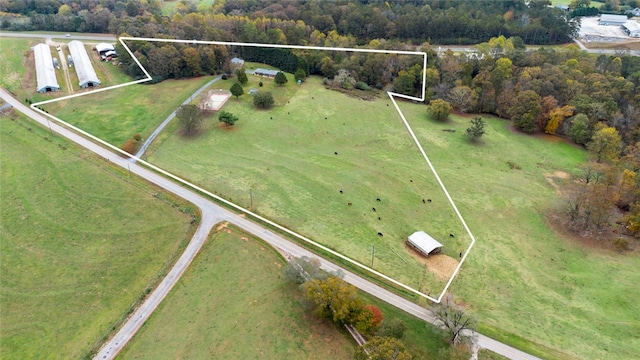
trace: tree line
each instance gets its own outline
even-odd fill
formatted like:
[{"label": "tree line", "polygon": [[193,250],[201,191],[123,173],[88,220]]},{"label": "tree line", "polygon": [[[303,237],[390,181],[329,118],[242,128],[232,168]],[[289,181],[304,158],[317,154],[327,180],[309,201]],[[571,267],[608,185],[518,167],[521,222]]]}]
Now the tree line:
[{"label": "tree line", "polygon": [[561,10],[550,6],[550,0],[519,0],[455,1],[451,0],[395,1],[372,0],[364,1],[350,1],[346,0],[326,1],[265,0],[261,1],[220,1],[208,7],[187,1],[181,2],[171,17],[162,15],[160,0],[30,0],[0,0],[1,28],[11,30],[45,30],[123,34],[146,37],[165,35],[183,39],[191,39],[259,42],[303,45],[312,41],[311,36],[337,37],[347,37],[354,44],[363,45],[375,39],[392,38],[416,44],[427,42],[443,44],[474,44],[501,35],[509,37],[518,36],[529,44],[554,44],[567,42],[577,33],[579,22]]}]

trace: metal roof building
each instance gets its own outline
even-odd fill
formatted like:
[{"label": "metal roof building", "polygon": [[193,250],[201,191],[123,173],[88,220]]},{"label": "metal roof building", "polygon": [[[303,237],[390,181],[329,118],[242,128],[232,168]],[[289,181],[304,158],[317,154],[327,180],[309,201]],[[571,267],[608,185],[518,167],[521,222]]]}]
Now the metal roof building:
[{"label": "metal roof building", "polygon": [[418,231],[409,236],[407,240],[407,244],[414,249],[419,252],[426,256],[435,254],[440,253],[443,245],[441,244],[423,231]]},{"label": "metal roof building", "polygon": [[622,15],[602,14],[600,17],[599,22],[600,25],[616,25],[620,26],[624,24],[627,20],[627,17],[624,15]]},{"label": "metal roof building", "polygon": [[79,41],[75,40],[68,44],[69,51],[73,59],[74,66],[79,80],[79,85],[84,88],[91,86],[96,86],[101,84],[94,70],[91,62],[83,43]]},{"label": "metal roof building", "polygon": [[268,77],[270,78],[274,78],[278,72],[281,72],[278,70],[274,70],[259,68],[254,71],[254,73],[255,75]]},{"label": "metal roof building", "polygon": [[60,88],[56,76],[49,45],[43,44],[39,44],[33,47],[37,80],[37,91],[41,93],[49,91],[58,91]]},{"label": "metal roof building", "polygon": [[95,46],[95,50],[101,55],[109,51],[115,51],[114,45],[107,43],[100,43],[96,45]]},{"label": "metal roof building", "polygon": [[623,29],[627,34],[628,36],[637,38],[640,37],[640,25],[638,22],[634,21],[627,21],[626,23],[622,25]]}]

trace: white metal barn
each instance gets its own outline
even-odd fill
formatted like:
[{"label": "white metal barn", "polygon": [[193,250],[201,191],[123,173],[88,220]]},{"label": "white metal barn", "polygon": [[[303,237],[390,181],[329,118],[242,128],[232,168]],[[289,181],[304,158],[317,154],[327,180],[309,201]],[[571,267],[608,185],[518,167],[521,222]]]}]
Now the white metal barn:
[{"label": "white metal barn", "polygon": [[100,43],[95,46],[95,50],[97,51],[99,55],[104,55],[106,52],[111,51],[115,51],[115,49],[113,45],[108,43]]},{"label": "white metal barn", "polygon": [[623,29],[627,34],[628,36],[636,38],[640,37],[640,25],[638,22],[634,21],[627,21],[626,23],[622,25]]},{"label": "white metal barn", "polygon": [[44,93],[48,91],[57,91],[61,89],[57,81],[49,45],[43,44],[39,44],[33,47],[36,71],[37,83],[37,92]]},{"label": "white metal barn", "polygon": [[408,246],[414,249],[420,253],[426,256],[432,255],[440,253],[443,245],[441,244],[423,231],[419,231],[412,234],[408,237],[407,242]]},{"label": "white metal barn", "polygon": [[275,77],[279,71],[280,70],[275,70],[260,68],[259,68],[254,71],[254,75],[271,78],[275,78]]},{"label": "white metal barn", "polygon": [[101,84],[94,70],[88,54],[82,42],[75,40],[68,44],[69,51],[73,59],[73,63],[79,80],[79,85],[84,88],[92,86],[96,86]]},{"label": "white metal barn", "polygon": [[627,16],[623,15],[602,14],[600,17],[599,22],[600,25],[614,25],[621,26],[626,22],[628,21]]}]

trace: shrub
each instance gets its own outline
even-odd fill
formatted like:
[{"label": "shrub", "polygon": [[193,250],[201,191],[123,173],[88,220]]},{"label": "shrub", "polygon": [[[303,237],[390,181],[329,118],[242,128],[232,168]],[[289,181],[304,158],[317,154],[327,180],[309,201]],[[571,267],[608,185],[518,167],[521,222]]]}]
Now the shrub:
[{"label": "shrub", "polygon": [[254,97],[254,105],[259,108],[265,109],[269,108],[274,105],[275,101],[272,94],[269,92],[258,92]]},{"label": "shrub", "polygon": [[224,123],[228,126],[233,126],[238,119],[238,117],[231,113],[226,111],[221,111],[218,118],[220,122]]},{"label": "shrub", "polygon": [[139,134],[134,134],[133,139],[137,141],[141,141],[141,135]]},{"label": "shrub", "polygon": [[406,329],[406,324],[397,318],[383,320],[377,330],[376,335],[380,337],[392,337],[397,339],[401,339]]},{"label": "shrub", "polygon": [[227,80],[228,78],[229,77],[225,74],[223,74],[221,78],[223,80]]},{"label": "shrub", "polygon": [[264,85],[262,81],[259,82],[259,87],[263,87],[263,85]]},{"label": "shrub", "polygon": [[355,88],[359,90],[367,91],[371,89],[371,87],[364,82],[360,81],[359,81],[355,83]]},{"label": "shrub", "polygon": [[122,145],[121,149],[126,152],[133,155],[134,154],[135,154],[136,141],[133,139],[129,139]]},{"label": "shrub", "polygon": [[630,250],[629,241],[628,239],[624,238],[617,238],[613,240],[613,244],[616,250],[621,253]]}]

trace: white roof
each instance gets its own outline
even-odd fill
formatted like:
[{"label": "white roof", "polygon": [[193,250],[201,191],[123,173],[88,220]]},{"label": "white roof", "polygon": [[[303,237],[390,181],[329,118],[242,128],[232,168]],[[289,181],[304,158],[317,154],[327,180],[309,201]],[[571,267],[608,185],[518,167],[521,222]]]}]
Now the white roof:
[{"label": "white roof", "polygon": [[39,44],[33,47],[34,52],[35,64],[37,75],[37,91],[43,91],[47,88],[58,90],[60,87],[57,81],[49,45],[43,44]]},{"label": "white roof", "polygon": [[409,243],[420,249],[420,250],[426,254],[431,253],[434,249],[444,246],[423,231],[418,231],[409,236],[408,239]]},{"label": "white roof", "polygon": [[632,32],[636,31],[640,31],[640,25],[638,22],[634,21],[627,21],[626,23],[621,26],[625,27],[628,30]]},{"label": "white roof", "polygon": [[600,18],[600,22],[619,22],[623,23],[627,21],[627,16],[623,15],[601,14]]},{"label": "white roof", "polygon": [[254,73],[257,74],[262,74],[267,75],[274,76],[279,72],[281,71],[277,70],[273,70],[261,68],[257,68]]},{"label": "white roof", "polygon": [[95,48],[97,52],[101,53],[105,51],[110,51],[108,50],[114,51],[115,49],[113,45],[112,44],[104,43],[100,43],[96,45]]},{"label": "white roof", "polygon": [[73,40],[68,45],[70,53],[73,59],[74,66],[79,80],[79,85],[82,87],[86,87],[90,82],[94,85],[98,85],[101,83],[94,70],[91,62],[83,43],[77,40]]},{"label": "white roof", "polygon": [[232,62],[230,63],[239,64],[244,64],[244,60],[240,58],[236,57],[235,57],[230,60]]}]

